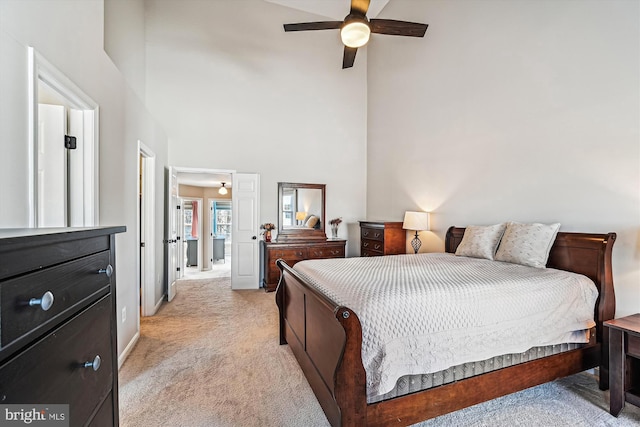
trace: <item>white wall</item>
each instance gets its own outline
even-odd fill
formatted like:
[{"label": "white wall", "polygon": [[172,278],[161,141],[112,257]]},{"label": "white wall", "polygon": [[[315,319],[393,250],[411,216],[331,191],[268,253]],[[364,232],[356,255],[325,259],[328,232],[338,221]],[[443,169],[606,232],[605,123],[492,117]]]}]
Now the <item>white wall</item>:
[{"label": "white wall", "polygon": [[325,183],[327,193],[326,218],[341,217],[352,226],[340,228],[340,236],[349,238],[348,250],[351,255],[359,255],[359,233],[356,221],[364,218],[366,185],[366,48],[359,51],[354,68],[342,71],[342,48],[337,31],[321,31],[284,33],[283,23],[327,19],[259,0],[229,1],[150,1],[146,2],[147,74],[147,107],[164,125],[169,136],[169,161],[173,166],[231,170],[260,173],[261,179],[261,222],[277,222],[277,182]]},{"label": "white wall", "polygon": [[[157,188],[163,188],[162,171],[166,161],[167,139],[162,130],[150,117],[143,106],[104,51],[103,46],[103,2],[99,0],[36,0],[24,1],[2,0],[0,6],[0,153],[0,227],[24,227],[28,225],[28,167],[27,46],[32,46],[95,101],[99,104],[99,137],[100,225],[126,225],[127,232],[116,237],[117,299],[118,313],[127,306],[127,321],[118,325],[118,348],[121,353],[138,331],[137,315],[138,311],[137,271],[135,263],[137,248],[135,230],[136,223],[137,185],[137,139],[141,140],[159,155]],[[156,239],[160,253],[162,249],[162,221],[155,221],[158,227]],[[162,212],[162,200],[158,200],[157,211]]]},{"label": "white wall", "polygon": [[145,11],[144,6],[145,0],[104,0],[104,49],[123,75],[128,84],[141,100],[145,100],[145,75],[146,71],[145,62]]},{"label": "white wall", "polygon": [[617,294],[617,317],[640,311],[640,66],[639,4],[635,1],[434,1],[425,2],[394,0],[384,9],[379,18],[406,19],[430,24],[424,39],[377,36],[369,45],[368,66],[368,215],[402,220],[403,211],[421,209],[432,212],[432,234],[424,233],[427,243],[422,250],[443,250],[443,235],[449,225],[488,224],[511,220],[562,223],[561,231],[618,232],[613,252],[614,281]]}]

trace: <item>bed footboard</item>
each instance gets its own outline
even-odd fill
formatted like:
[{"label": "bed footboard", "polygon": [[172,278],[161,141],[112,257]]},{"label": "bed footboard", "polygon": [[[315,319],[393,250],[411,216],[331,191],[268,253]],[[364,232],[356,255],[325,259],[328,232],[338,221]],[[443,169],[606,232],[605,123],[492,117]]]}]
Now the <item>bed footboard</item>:
[{"label": "bed footboard", "polygon": [[362,335],[360,321],[351,309],[338,305],[306,284],[303,279],[282,260],[278,260],[277,264],[282,272],[276,293],[276,301],[279,308],[280,332],[280,344],[289,344],[330,423],[334,426],[347,426],[366,425],[366,377],[361,358],[361,347]]}]

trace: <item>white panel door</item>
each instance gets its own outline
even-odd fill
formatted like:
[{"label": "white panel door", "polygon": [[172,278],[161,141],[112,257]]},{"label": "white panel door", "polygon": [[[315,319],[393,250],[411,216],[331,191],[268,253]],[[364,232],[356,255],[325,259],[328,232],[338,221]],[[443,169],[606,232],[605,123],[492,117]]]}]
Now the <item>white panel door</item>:
[{"label": "white panel door", "polygon": [[37,185],[37,227],[67,227],[67,151],[64,145],[64,137],[66,130],[67,119],[65,107],[58,105],[38,104],[38,142],[37,165],[38,172]]},{"label": "white panel door", "polygon": [[259,284],[258,225],[259,211],[259,174],[234,173],[233,177],[232,194],[232,217],[233,237],[231,247],[232,256],[231,261],[231,283],[232,289],[259,289]]},{"label": "white panel door", "polygon": [[172,301],[177,292],[176,281],[176,271],[178,263],[177,243],[179,219],[178,202],[177,174],[173,167],[169,167],[167,181],[167,201],[166,206],[167,210],[166,214],[167,218],[165,244],[166,246],[166,255],[167,297],[168,301]]}]

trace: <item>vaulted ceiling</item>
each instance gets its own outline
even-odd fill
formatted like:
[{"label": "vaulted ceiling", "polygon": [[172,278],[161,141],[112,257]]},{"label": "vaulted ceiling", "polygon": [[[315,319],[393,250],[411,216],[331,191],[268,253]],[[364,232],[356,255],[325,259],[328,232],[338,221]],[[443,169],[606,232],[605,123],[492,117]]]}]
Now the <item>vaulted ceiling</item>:
[{"label": "vaulted ceiling", "polygon": [[[334,19],[335,20],[343,20],[350,10],[350,0],[264,0],[269,2],[308,12]],[[371,0],[367,16],[370,19],[377,16],[390,0]]]}]

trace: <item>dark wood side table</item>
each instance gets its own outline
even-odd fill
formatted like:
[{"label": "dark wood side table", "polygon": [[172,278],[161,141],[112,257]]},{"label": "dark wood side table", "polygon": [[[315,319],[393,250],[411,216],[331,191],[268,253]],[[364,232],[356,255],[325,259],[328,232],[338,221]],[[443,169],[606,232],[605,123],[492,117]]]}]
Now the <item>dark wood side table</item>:
[{"label": "dark wood side table", "polygon": [[604,322],[605,326],[609,328],[609,371],[610,393],[610,413],[617,417],[627,402],[640,407],[640,313]]},{"label": "dark wood side table", "polygon": [[361,230],[361,256],[377,256],[401,254],[406,254],[406,231],[402,227],[404,222],[384,221],[359,221]]}]

